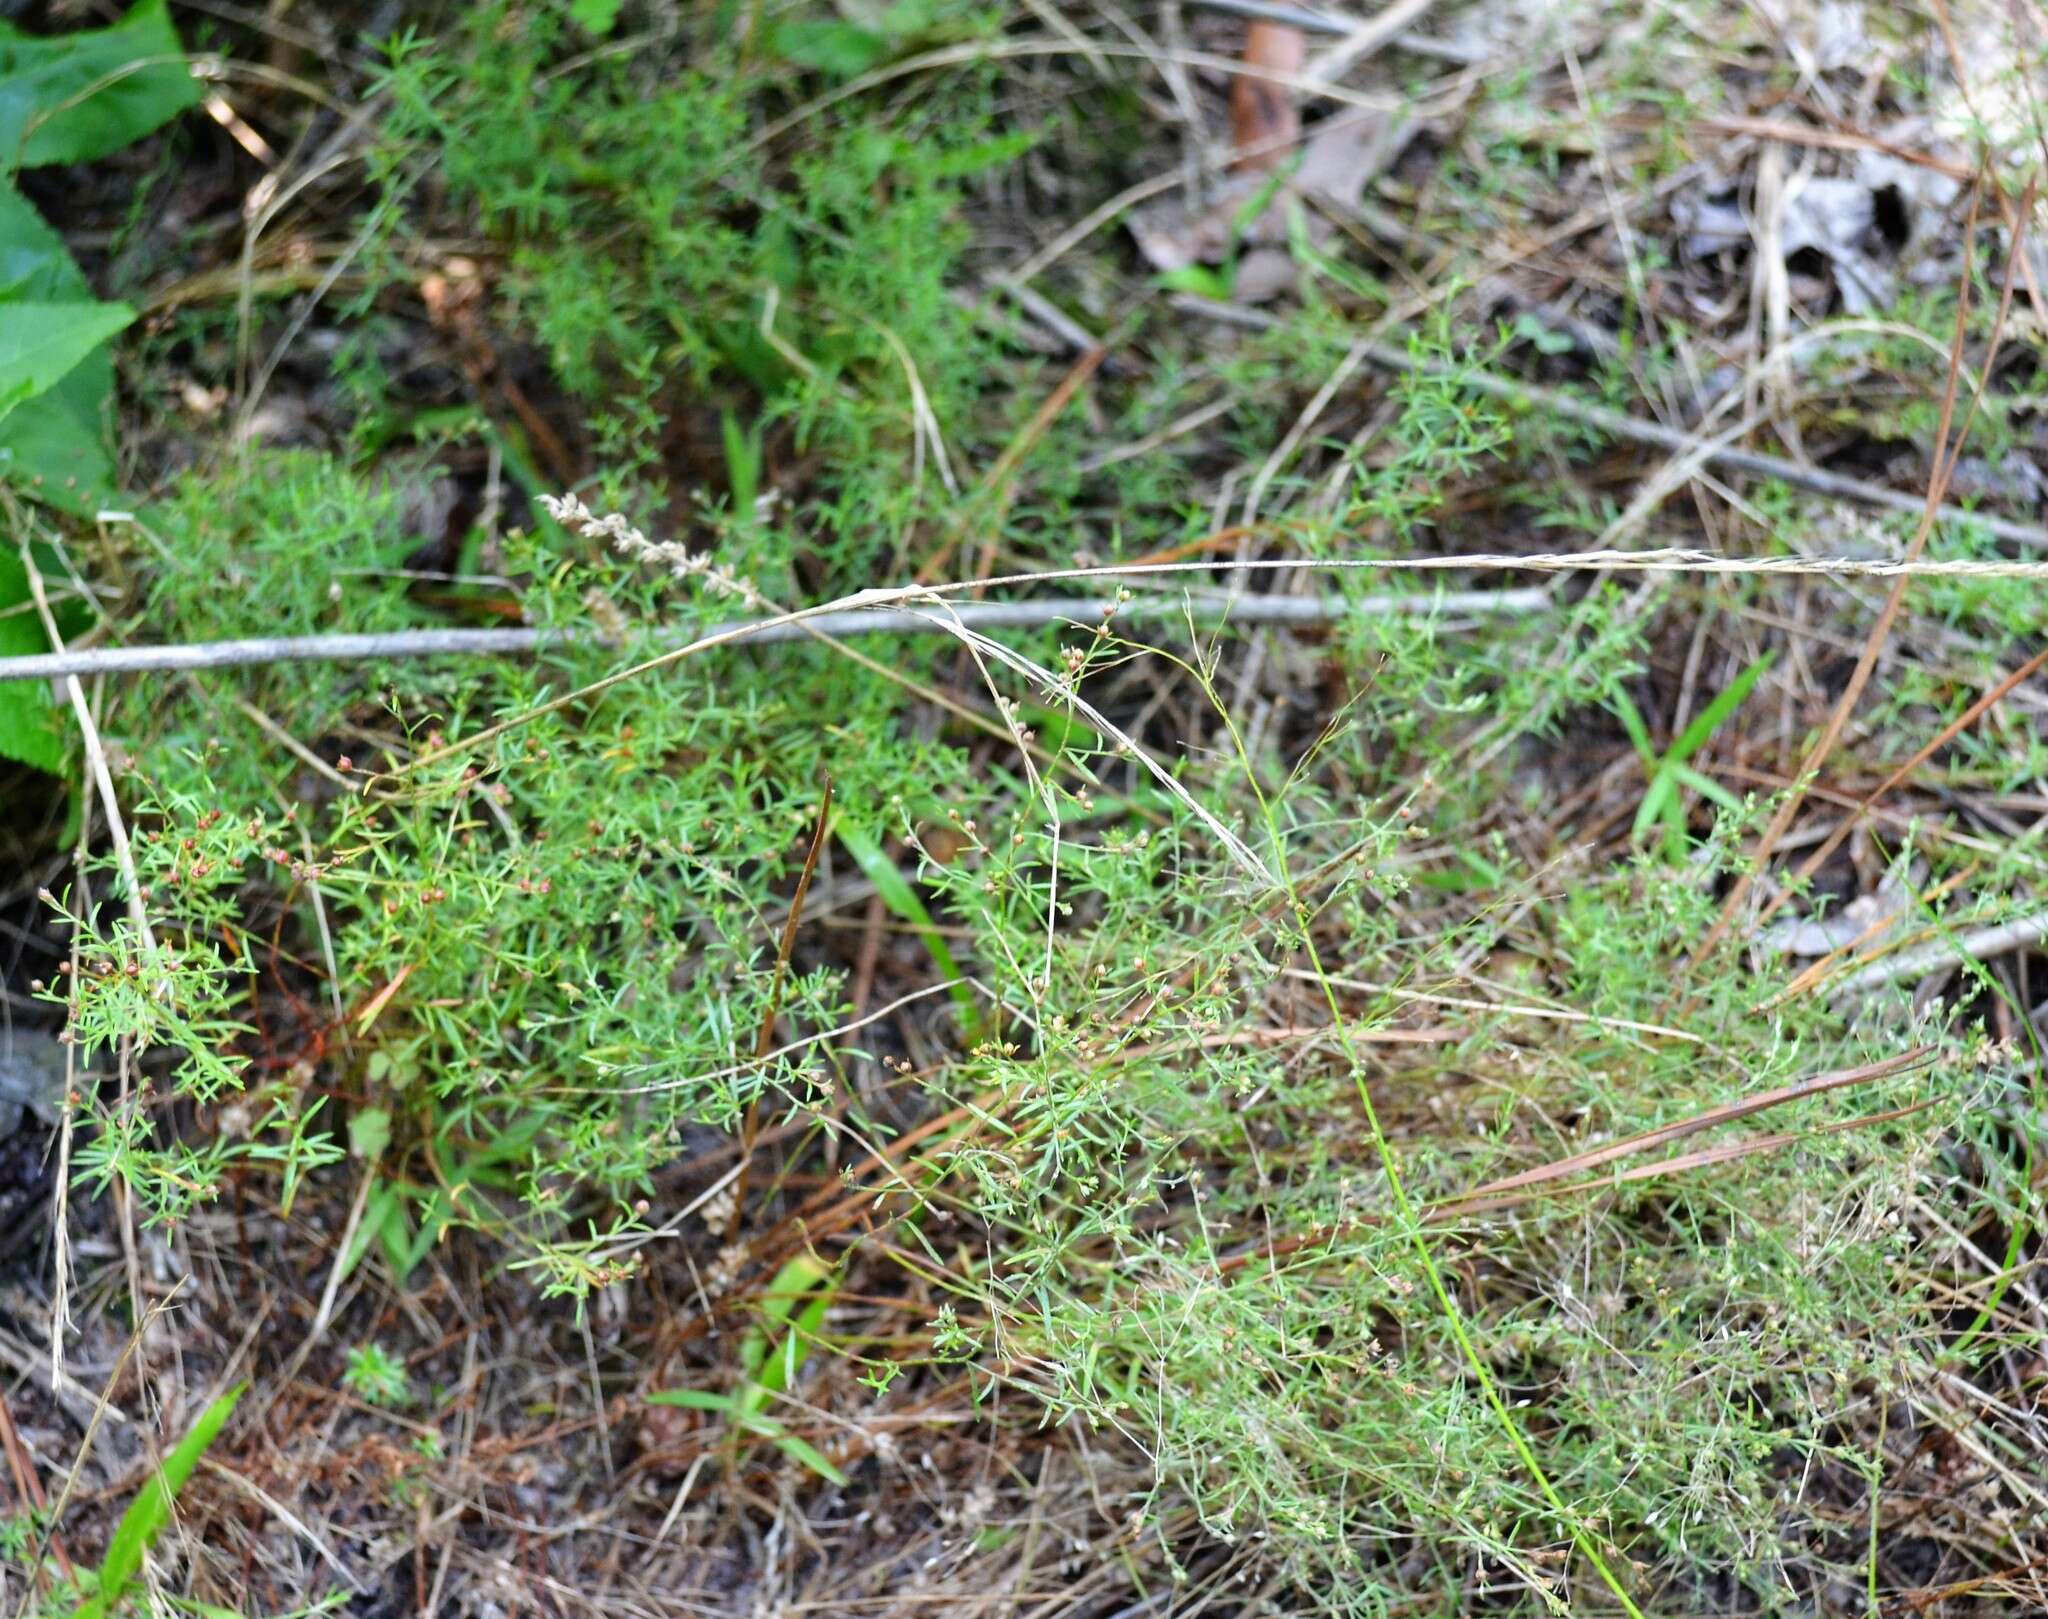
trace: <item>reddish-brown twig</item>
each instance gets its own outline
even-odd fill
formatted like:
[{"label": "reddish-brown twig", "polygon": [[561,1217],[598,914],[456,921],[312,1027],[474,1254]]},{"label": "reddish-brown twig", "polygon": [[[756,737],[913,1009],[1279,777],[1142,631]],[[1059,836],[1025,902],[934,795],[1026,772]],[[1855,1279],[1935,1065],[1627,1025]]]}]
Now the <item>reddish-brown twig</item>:
[{"label": "reddish-brown twig", "polygon": [[[779,943],[774,972],[754,1052],[755,1063],[764,1063],[774,1049],[774,1026],[780,1011],[782,994],[805,902],[829,830],[833,780],[828,773],[824,778],[817,817]],[[743,1219],[748,1177],[758,1129],[759,1095],[749,1101],[743,1124],[740,1160],[733,1188],[733,1204],[726,1240],[735,1241]]]}]

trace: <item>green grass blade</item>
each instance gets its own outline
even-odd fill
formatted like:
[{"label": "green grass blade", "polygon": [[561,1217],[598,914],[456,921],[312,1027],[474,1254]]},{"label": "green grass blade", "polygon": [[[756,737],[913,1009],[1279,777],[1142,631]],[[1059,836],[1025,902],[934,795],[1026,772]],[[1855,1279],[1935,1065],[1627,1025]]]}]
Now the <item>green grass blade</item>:
[{"label": "green grass blade", "polygon": [[1634,703],[1622,692],[1618,690],[1611,696],[1610,707],[1620,721],[1648,770],[1654,770],[1659,760],[1645,721]]},{"label": "green grass blade", "polygon": [[940,972],[953,982],[950,993],[961,1016],[963,1030],[971,1035],[979,1022],[973,995],[953,954],[915,888],[883,851],[878,840],[866,831],[835,816],[833,829],[839,840],[875,887],[890,912],[917,932]]},{"label": "green grass blade", "polygon": [[1690,788],[1718,806],[1731,812],[1740,812],[1742,805],[1737,796],[1717,782],[1688,766],[1675,766],[1672,773],[1680,784]]},{"label": "green grass blade", "polygon": [[808,1442],[794,1434],[784,1432],[771,1441],[795,1460],[836,1485],[843,1486],[848,1482],[845,1475]]},{"label": "green grass blade", "polygon": [[[741,1349],[742,1365],[749,1381],[736,1398],[736,1409],[744,1413],[758,1412],[772,1396],[786,1389],[809,1356],[816,1335],[834,1295],[832,1271],[807,1255],[797,1255],[782,1268],[761,1301],[766,1323],[750,1332]],[[769,1332],[772,1327],[788,1328],[769,1349]]]},{"label": "green grass blade", "polygon": [[646,1397],[649,1404],[718,1412],[729,1415],[733,1409],[733,1396],[710,1391],[691,1389],[678,1389],[653,1392]]},{"label": "green grass blade", "polygon": [[248,1385],[241,1383],[213,1402],[163,1463],[160,1472],[146,1483],[121,1519],[102,1562],[94,1594],[75,1609],[73,1619],[105,1619],[139,1572],[146,1550],[170,1519],[173,1503],[240,1400]]},{"label": "green grass blade", "polygon": [[1688,760],[1746,699],[1757,682],[1775,661],[1775,654],[1765,654],[1747,667],[1693,719],[1665,756],[1666,762],[1674,765]]},{"label": "green grass blade", "polygon": [[767,1439],[803,1465],[830,1481],[843,1486],[847,1481],[844,1474],[807,1441],[792,1433],[779,1420],[761,1413],[748,1413],[736,1417],[737,1426],[743,1431]]},{"label": "green grass blade", "polygon": [[1640,837],[1662,817],[1668,803],[1674,802],[1674,782],[1670,772],[1660,767],[1652,774],[1648,788],[1640,805],[1632,826],[1632,837]]},{"label": "green grass blade", "polygon": [[767,1360],[767,1348],[771,1332],[787,1326],[802,1300],[815,1288],[828,1279],[831,1273],[806,1254],[800,1254],[785,1264],[760,1297],[761,1320],[746,1335],[740,1350],[741,1368],[751,1380]]},{"label": "green grass blade", "polygon": [[833,1296],[833,1290],[827,1288],[810,1302],[762,1365],[753,1390],[756,1406],[766,1402],[767,1398],[786,1389],[809,1357]]}]

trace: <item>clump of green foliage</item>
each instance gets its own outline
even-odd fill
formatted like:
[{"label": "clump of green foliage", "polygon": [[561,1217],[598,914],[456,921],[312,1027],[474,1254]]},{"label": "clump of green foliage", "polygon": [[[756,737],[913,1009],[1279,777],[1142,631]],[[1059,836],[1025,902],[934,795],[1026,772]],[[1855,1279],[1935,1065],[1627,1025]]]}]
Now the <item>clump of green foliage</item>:
[{"label": "clump of green foliage", "polygon": [[[682,474],[678,436],[715,429],[720,410],[746,423],[740,446],[777,433],[818,467],[792,508],[760,523],[743,447],[726,454],[729,561],[770,595],[845,587],[904,570],[917,534],[958,490],[952,459],[976,457],[988,428],[983,393],[1001,349],[952,295],[968,237],[960,212],[965,186],[1027,148],[1029,132],[995,132],[993,77],[984,69],[953,76],[944,95],[894,117],[807,119],[787,149],[757,133],[769,79],[791,66],[792,29],[744,26],[679,69],[672,56],[598,51],[561,60],[573,41],[565,18],[505,1],[472,8],[449,43],[401,42],[392,52],[383,162],[399,185],[425,160],[440,201],[472,219],[505,253],[497,318],[541,348],[555,379],[579,403],[587,461],[604,471],[594,502],[686,512],[698,477]],[[969,5],[934,5],[922,35],[973,37],[993,27],[994,17]]]}]

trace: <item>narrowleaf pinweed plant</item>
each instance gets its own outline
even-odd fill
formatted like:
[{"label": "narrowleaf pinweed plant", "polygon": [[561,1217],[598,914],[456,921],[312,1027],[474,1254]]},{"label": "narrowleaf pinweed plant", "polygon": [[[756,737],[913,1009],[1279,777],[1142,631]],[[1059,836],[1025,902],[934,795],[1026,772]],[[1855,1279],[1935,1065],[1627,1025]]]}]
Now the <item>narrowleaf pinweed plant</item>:
[{"label": "narrowleaf pinweed plant", "polygon": [[[1419,1210],[1597,1138],[1620,1138],[1898,1049],[1897,1029],[1857,1028],[1811,997],[1764,1019],[1729,955],[1674,1013],[1671,972],[1705,928],[1751,810],[1727,817],[1689,860],[1605,872],[1473,847],[1455,747],[1572,711],[1595,689],[1555,655],[1482,661],[1423,626],[1381,648],[1411,701],[1371,691],[1287,768],[1229,745],[1164,791],[1061,695],[1150,668],[1190,686],[1228,738],[1217,642],[1183,659],[1125,638],[1110,622],[1063,636],[1048,684],[990,665],[995,705],[1067,719],[1044,764],[1010,746],[1008,762],[907,732],[901,687],[852,679],[838,650],[800,645],[674,668],[562,708],[555,701],[613,667],[617,654],[563,651],[450,681],[399,667],[329,684],[322,730],[336,740],[307,810],[251,802],[245,763],[220,742],[155,752],[137,840],[161,969],[118,928],[84,957],[79,1038],[181,1054],[157,1085],[241,1119],[201,1147],[151,1129],[148,1085],[123,1109],[104,1102],[82,1162],[98,1182],[119,1173],[155,1219],[180,1217],[238,1160],[269,1159],[290,1182],[339,1158],[345,1110],[387,1113],[395,1269],[413,1230],[479,1229],[572,1293],[624,1279],[655,1175],[694,1125],[731,1130],[758,1101],[802,1115],[861,1085],[859,1048],[829,1041],[747,1061],[769,1001],[780,908],[830,770],[843,811],[908,863],[973,977],[978,1036],[920,1082],[971,1122],[926,1146],[921,1175],[881,1194],[901,1233],[960,1290],[951,1353],[1059,1417],[1122,1434],[1155,1459],[1158,1513],[1185,1499],[1213,1534],[1259,1544],[1343,1611],[1378,1612],[1416,1577],[1399,1559],[1458,1545],[1534,1591],[1560,1593],[1572,1540],[1642,1563],[1727,1569],[1762,1591],[1855,1550],[1788,1494],[1786,1461],[1853,1472],[1867,1460],[1842,1425],[1876,1378],[1905,1377],[1939,1352],[1934,1320],[1901,1274],[1914,1241],[1895,1213],[1910,1201],[1955,1219],[2021,1171],[1982,1122],[2010,1074],[1953,1063],[1779,1110],[1768,1152],[1494,1214],[1430,1213],[1419,1238],[1395,1213],[1357,1097],[1368,1086]],[[592,585],[661,619],[759,596],[704,553],[680,553],[565,498],[554,517],[622,553],[561,558],[557,539],[507,538],[534,622],[573,618]],[[1455,1279],[1472,1344],[1571,1517],[1561,1520],[1511,1448],[1431,1289],[1422,1256]],[[282,1029],[246,986],[286,970],[286,950],[332,952],[333,975]],[[848,1012],[842,971],[793,972],[778,1007],[791,1029],[827,1030]],[[987,1228],[987,1252],[962,1271],[923,1234],[936,1213]],[[1301,950],[1311,936],[1367,1071],[1333,1042]],[[288,947],[235,919],[256,880],[296,923]],[[271,679],[318,698],[317,677],[272,671],[240,678],[241,704],[262,709]],[[1253,845],[1300,899],[1230,856],[1219,827]],[[1941,1165],[1941,1142],[1972,1154],[1974,1181]],[[450,746],[505,718],[520,722],[469,751]],[[936,1000],[926,1038],[960,1043]],[[1939,1012],[1918,1033],[1956,1050]],[[1454,692],[1415,723],[1414,696]]]},{"label": "narrowleaf pinweed plant", "polygon": [[[1301,383],[1338,365],[1379,282],[1321,250],[1299,307],[1213,357],[1174,340],[1155,303],[1098,306],[1146,360],[1068,412],[1044,412],[1072,363],[1029,356],[1010,317],[977,299],[977,217],[995,187],[1047,184],[1032,116],[1089,124],[974,57],[1005,19],[978,6],[745,20],[614,49],[621,8],[491,2],[386,52],[355,289],[337,289],[336,386],[353,424],[326,452],[236,442],[125,521],[72,538],[125,631],[157,642],[496,619],[600,633],[513,661],[260,666],[108,687],[99,720],[130,822],[134,885],[113,852],[54,900],[77,937],[77,967],[46,982],[86,1066],[74,1162],[88,1191],[124,1185],[147,1224],[176,1229],[253,1183],[289,1218],[314,1190],[344,1189],[330,1275],[403,1293],[447,1241],[613,1320],[674,1238],[695,1298],[658,1297],[732,1364],[590,1365],[593,1426],[651,1405],[728,1469],[765,1460],[866,1514],[895,1439],[867,1414],[921,1377],[997,1429],[1049,1426],[1144,1457],[1148,1485],[1114,1501],[1118,1557],[1145,1540],[1175,1575],[1268,1580],[1310,1612],[1566,1612],[1803,1611],[1812,1591],[1865,1578],[1875,1429],[1973,1342],[2027,1343],[2016,1310],[1953,1319],[1984,1283],[1959,1232],[2001,1231],[2009,1280],[2036,1212],[2037,1085],[1987,993],[1795,993],[1756,943],[1704,939],[1787,778],[1800,691],[1765,581],[1570,580],[1532,623],[1360,612],[1313,638],[1103,616],[1038,632],[730,645],[617,680],[680,626],[813,604],[872,586],[1134,557],[1463,555],[1461,492],[1489,479],[1539,529],[1605,531],[1606,495],[1555,476],[1598,447],[1492,404],[1468,379],[1514,361],[1517,327],[1440,318],[1414,339],[1418,364],[1312,478],[1266,457],[1299,421]],[[1878,701],[1886,771],[1993,682],[2039,616],[2036,598],[1989,579],[1931,587],[1899,633],[1926,655]],[[2026,915],[2039,837],[1991,838],[1873,815],[1856,857],[1926,899],[1901,925],[1937,936]],[[398,377],[415,334],[397,318],[452,219],[477,300],[456,336],[525,388],[419,409]],[[2004,714],[1955,744],[1956,777],[2031,792],[2041,742]],[[487,467],[488,511],[453,539],[426,533],[396,459],[425,487],[443,460]],[[355,1335],[342,1386],[394,1407],[418,1393],[385,1322]],[[956,43],[939,94],[900,96],[859,76],[897,53]],[[1491,208],[1562,149],[1503,140],[1498,169],[1450,188]],[[1662,677],[1674,628],[1716,622],[1688,652],[1680,719]],[[1774,545],[1839,550],[1759,489]],[[1394,571],[1313,579],[1352,596],[1425,588]],[[1228,406],[1200,447],[1179,441],[1195,393]],[[1597,369],[1626,406],[1655,346]],[[422,1435],[402,1495],[424,1503],[440,1446]],[[1738,1105],[1866,1064],[1749,1121]],[[885,1287],[886,1331],[849,1326]]]},{"label": "narrowleaf pinweed plant", "polygon": [[[1480,794],[1460,778],[1456,749],[1578,711],[1595,691],[1574,659],[1473,650],[1422,625],[1378,643],[1379,680],[1290,764],[1227,743],[1164,790],[1073,705],[1081,687],[1170,678],[1196,693],[1227,740],[1220,641],[1181,657],[1123,636],[1111,621],[1054,637],[1046,682],[988,663],[997,712],[1044,711],[1032,753],[917,735],[900,685],[852,678],[838,649],[800,644],[674,668],[556,707],[625,654],[563,650],[451,680],[417,668],[237,676],[233,704],[196,689],[182,748],[144,741],[166,716],[138,707],[117,732],[152,761],[135,839],[156,954],[117,925],[82,955],[75,1030],[90,1054],[125,1043],[148,1078],[125,1105],[104,1100],[79,1162],[97,1185],[119,1174],[153,1219],[185,1215],[235,1162],[269,1163],[286,1188],[340,1158],[347,1115],[385,1115],[378,1254],[402,1276],[423,1237],[476,1228],[574,1294],[627,1278],[656,1175],[690,1127],[733,1129],[756,1103],[805,1115],[863,1086],[861,1048],[829,1040],[749,1061],[760,1020],[825,1031],[848,1014],[843,970],[802,964],[770,1001],[782,905],[829,769],[842,813],[921,886],[973,985],[974,1029],[927,1000],[923,1038],[955,1053],[919,1078],[930,1102],[969,1121],[924,1147],[919,1175],[880,1193],[900,1235],[957,1289],[947,1352],[1058,1417],[1124,1435],[1155,1460],[1158,1514],[1184,1499],[1214,1535],[1259,1545],[1344,1611],[1378,1612],[1417,1576],[1401,1559],[1461,1547],[1535,1592],[1562,1592],[1572,1541],[1639,1563],[1731,1570],[1757,1591],[1854,1558],[1856,1548],[1788,1493],[1788,1468],[1859,1470],[1853,1408],[1938,1355],[1937,1323],[1905,1277],[1914,1240],[1896,1212],[1910,1203],[1956,1221],[1981,1199],[2025,1196],[1993,1125],[2010,1070],[1954,1062],[1778,1110],[1773,1143],[1663,1176],[1475,1215],[1441,1203],[1589,1139],[1621,1138],[1898,1049],[1897,1027],[1857,1025],[1810,996],[1764,1018],[1729,953],[1673,1009],[1673,971],[1708,924],[1752,807],[1683,859],[1604,871],[1469,838]],[[533,622],[575,620],[592,587],[655,622],[759,595],[704,552],[680,552],[565,498],[554,517],[620,552],[561,554],[562,538],[507,537]],[[199,730],[287,700],[330,741],[316,770],[257,786],[246,755]],[[1470,1345],[1570,1516],[1562,1519],[1512,1449],[1432,1289],[1424,1259],[1454,1280]],[[1424,1229],[1398,1217],[1357,1099],[1367,1086]],[[207,1138],[156,1127],[164,1092],[237,1121]],[[987,1250],[963,1268],[925,1234],[940,1214],[988,1230]],[[1302,947],[1311,937],[1364,1070],[1332,1039]],[[278,489],[346,488],[338,469],[288,462]],[[1219,829],[1255,848],[1283,889],[1231,856]],[[252,986],[306,975],[291,1013]],[[1594,595],[1583,634],[1627,634]],[[1960,1049],[1937,1010],[1917,1036]],[[292,579],[311,621],[330,604]]]}]

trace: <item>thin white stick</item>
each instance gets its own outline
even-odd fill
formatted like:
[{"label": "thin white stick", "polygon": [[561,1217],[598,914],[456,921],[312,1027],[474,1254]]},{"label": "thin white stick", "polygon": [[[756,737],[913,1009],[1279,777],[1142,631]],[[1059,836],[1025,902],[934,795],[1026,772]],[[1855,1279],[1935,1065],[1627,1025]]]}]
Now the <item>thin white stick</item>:
[{"label": "thin white stick", "polygon": [[2048,939],[2048,910],[1951,938],[1944,938],[1884,958],[1845,977],[1834,988],[1844,995],[1861,995],[1903,980],[1921,977],[1940,968],[1972,960],[1983,961]]},{"label": "thin white stick", "polygon": [[[1241,572],[1329,571],[1430,572],[1461,570],[1557,573],[1601,570],[1716,575],[1852,578],[2006,578],[2048,581],[2048,562],[1791,556],[1731,558],[1692,548],[1667,547],[1636,551],[1603,549],[1558,553],[1482,553],[1400,558],[1308,558],[1235,561],[1220,565]],[[606,638],[593,632],[465,629],[250,639],[0,658],[0,681],[91,674],[197,669],[294,661],[327,661],[516,653],[554,646],[606,644]],[[672,632],[668,661],[732,641],[785,641],[815,635],[954,633],[955,626],[899,604],[973,589],[1170,576],[1217,567],[1213,562],[1073,567],[976,581],[868,589],[802,610]],[[1119,608],[1124,619],[1192,610],[1246,624],[1324,625],[1347,617],[1414,614],[1481,615],[1534,613],[1550,605],[1549,592],[1533,590],[1365,598],[1348,603],[1329,598],[1229,597],[1216,591],[1151,601],[1139,596]],[[1048,602],[960,604],[958,622],[977,628],[1026,627],[1081,620],[1102,611],[1102,600],[1073,599]]]},{"label": "thin white stick", "polygon": [[1321,83],[1331,82],[1406,29],[1434,4],[1436,0],[1396,0],[1368,19],[1361,19],[1337,43],[1306,63],[1306,72],[1311,80]]},{"label": "thin white stick", "polygon": [[[1657,447],[1681,456],[1705,449],[1704,461],[1722,470],[1775,479],[1820,494],[1920,516],[1926,507],[1926,494],[1893,489],[1822,468],[1726,444],[1703,445],[1696,434],[1658,422],[1593,405],[1564,392],[1482,370],[1457,368],[1444,362],[1420,358],[1401,348],[1367,339],[1355,346],[1364,359],[1383,369],[1454,378],[1472,392],[1577,422],[1612,438]],[[1946,503],[1936,508],[1936,520],[1967,522],[1981,527],[1999,539],[2048,550],[2048,528],[1971,511]]]},{"label": "thin white stick", "polygon": [[[101,799],[121,876],[126,886],[129,913],[143,950],[154,956],[155,944],[141,896],[141,885],[124,821],[113,787],[103,743],[81,685],[75,675],[65,675],[64,686],[81,731],[89,764]],[[63,642],[56,619],[50,607],[40,571],[25,536],[19,540],[18,549],[44,631],[52,646],[61,649]]]},{"label": "thin white stick", "polygon": [[[1673,1027],[1585,1013],[1570,1009],[1488,1001],[1423,992],[1330,975],[1328,982],[1337,987],[1418,1003],[1481,1011],[1501,1016],[1580,1023],[1616,1028],[1698,1044],[1707,1043],[1701,1036]],[[1316,975],[1301,969],[1283,969],[1283,976],[1308,982],[1320,982]]]},{"label": "thin white stick", "polygon": [[[178,671],[296,661],[349,661],[465,655],[510,655],[550,648],[608,644],[599,631],[521,629],[449,629],[242,639],[166,646],[117,648],[0,658],[0,680],[60,678],[88,674]],[[1244,624],[1320,626],[1349,617],[1444,614],[1453,617],[1526,615],[1541,612],[1551,604],[1548,590],[1530,588],[1501,591],[1464,591],[1365,598],[1349,603],[1333,598],[1239,598],[1233,605],[1220,596],[1194,598],[1196,611]],[[757,642],[783,642],[823,635],[952,633],[953,626],[924,613],[853,608],[816,613],[800,625],[786,616],[678,629],[663,639],[674,642],[742,634]],[[1010,603],[962,603],[955,610],[961,623],[976,629],[1037,627],[1068,622],[1098,621],[1109,602],[1092,598]],[[1178,595],[1153,601],[1137,597],[1119,608],[1121,619],[1178,616],[1184,604]]]},{"label": "thin white stick", "polygon": [[1198,7],[1294,26],[1306,32],[1326,35],[1343,36],[1378,27],[1388,13],[1383,12],[1371,18],[1361,17],[1279,3],[1274,0],[1189,0]]}]

